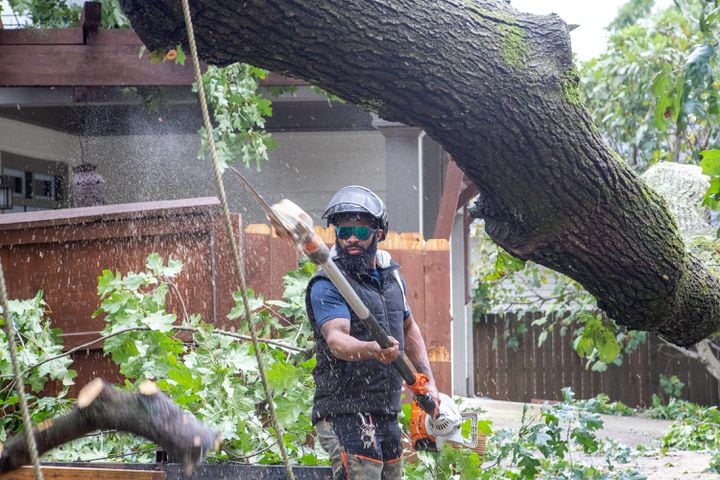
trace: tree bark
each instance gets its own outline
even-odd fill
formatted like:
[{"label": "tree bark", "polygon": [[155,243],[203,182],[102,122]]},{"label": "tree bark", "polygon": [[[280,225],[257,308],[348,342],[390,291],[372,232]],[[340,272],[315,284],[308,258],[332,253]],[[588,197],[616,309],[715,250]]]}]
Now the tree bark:
[{"label": "tree bark", "polygon": [[[151,382],[144,382],[137,393],[128,393],[117,390],[100,379],[95,379],[80,391],[77,403],[70,412],[57,418],[44,421],[35,428],[34,433],[40,455],[63,444],[97,430],[116,430],[135,434],[151,440],[164,448],[172,458],[183,465],[188,475],[194,467],[209,451],[217,449],[220,443],[219,435],[205,427],[190,414],[180,409]],[[13,470],[31,463],[24,436],[19,435],[0,445],[0,474]]]},{"label": "tree bark", "polygon": [[[198,48],[203,59],[215,65],[243,61],[310,82],[377,113],[385,119],[419,127],[443,145],[481,192],[476,208],[493,240],[513,255],[542,264],[576,279],[598,299],[598,305],[611,317],[630,328],[654,331],[677,345],[690,346],[718,329],[720,316],[720,283],[694,258],[688,254],[663,200],[642,182],[623,161],[603,143],[583,104],[570,49],[567,25],[556,15],[538,16],[518,12],[503,0],[329,0],[319,1],[279,0],[191,1]],[[151,50],[187,43],[179,0],[142,1],[121,0],[136,32]]]}]

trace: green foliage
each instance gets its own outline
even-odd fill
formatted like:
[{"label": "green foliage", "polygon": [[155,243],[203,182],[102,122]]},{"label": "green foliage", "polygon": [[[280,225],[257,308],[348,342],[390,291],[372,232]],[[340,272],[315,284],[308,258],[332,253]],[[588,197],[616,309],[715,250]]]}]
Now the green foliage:
[{"label": "green foliage", "polygon": [[101,13],[102,11],[101,26],[103,28],[130,28],[130,22],[124,14],[120,4],[120,0],[100,0],[102,6]]},{"label": "green foliage", "polygon": [[581,69],[588,106],[596,124],[611,147],[637,169],[642,170],[661,159],[686,162],[697,161],[699,152],[718,144],[719,123],[718,108],[718,88],[715,79],[718,66],[715,51],[718,36],[717,7],[715,3],[702,0],[679,0],[661,12],[648,16],[652,1],[634,0],[624,7],[611,27],[607,51],[597,58],[583,64]]},{"label": "green foliage", "polygon": [[[632,457],[631,449],[608,440],[600,441],[595,433],[604,426],[596,411],[602,402],[598,400],[575,402],[573,392],[566,388],[563,392],[564,401],[555,405],[543,404],[537,417],[531,417],[529,407],[525,407],[520,428],[516,431],[503,429],[493,433],[487,429],[489,435],[487,452],[482,459],[469,450],[446,448],[438,453],[418,452],[416,460],[406,465],[406,479],[475,479],[486,480],[505,479],[528,480],[538,478],[569,479],[639,480],[645,478],[634,469],[621,468],[617,465],[627,463]],[[590,466],[577,461],[577,451],[586,455],[604,456],[605,467]]]},{"label": "green foliage", "polygon": [[94,433],[68,443],[59,448],[54,450],[43,456],[43,461],[66,462],[84,462],[95,461],[137,463],[151,463],[155,461],[156,445],[141,438],[127,434],[115,432],[100,432]]},{"label": "green foliage", "polygon": [[[539,418],[529,418],[527,406],[517,436],[509,430],[500,430],[491,440],[489,447],[489,459],[493,466],[483,471],[482,479],[501,478],[522,479],[545,478],[570,479],[639,479],[644,477],[634,470],[618,469],[614,463],[628,463],[631,451],[612,442],[604,442],[597,439],[596,432],[604,426],[597,413],[592,412],[587,406],[576,403],[572,391],[564,388],[563,393],[565,401],[554,405],[545,404],[541,408]],[[579,451],[585,454],[605,454],[607,468],[584,465],[573,460],[573,451]]]},{"label": "green foliage", "polygon": [[[212,110],[214,123],[213,132],[219,161],[223,169],[238,159],[247,167],[253,166],[258,169],[263,162],[267,160],[267,151],[276,145],[270,134],[263,130],[266,118],[272,115],[271,102],[258,93],[259,81],[267,76],[267,71],[245,64],[236,63],[223,67],[210,66],[202,78],[209,106]],[[200,131],[201,137],[201,146],[198,157],[203,159],[207,152],[207,134],[203,127]],[[193,89],[198,90],[196,84]]]},{"label": "green foliage", "polygon": [[[10,313],[9,318],[14,322],[16,333],[16,341],[20,366],[24,374],[28,402],[32,409],[32,418],[34,422],[39,422],[67,409],[71,402],[66,398],[68,386],[72,385],[75,372],[69,368],[71,360],[64,356],[50,360],[62,353],[62,345],[59,335],[59,330],[51,328],[49,320],[46,315],[46,306],[41,291],[33,299],[18,301],[13,299],[9,304]],[[4,328],[0,332],[0,436],[0,441],[4,441],[8,435],[22,429],[22,422],[17,406],[18,398],[14,390],[15,386],[7,339]],[[40,397],[39,395],[49,381],[55,381],[61,388],[57,397]],[[0,317],[3,323],[7,319]]]},{"label": "green foliage", "polygon": [[580,336],[576,338],[574,348],[579,355],[588,358],[596,352],[600,361],[604,363],[609,363],[615,360],[620,352],[620,347],[615,336],[614,332],[617,327],[615,324],[608,325],[609,322],[603,322],[602,318],[585,312],[581,315],[586,317],[585,323]]},{"label": "green foliage", "polygon": [[715,406],[714,407],[700,409],[697,414],[691,417],[675,421],[665,433],[663,437],[663,447],[684,450],[699,450],[716,449],[720,448],[720,413]]},{"label": "green foliage", "polygon": [[672,375],[668,377],[662,374],[661,373],[659,381],[660,386],[664,392],[668,395],[669,398],[673,398],[677,399],[680,398],[683,389],[685,385],[676,375]]},{"label": "green foliage", "polygon": [[650,13],[655,2],[655,0],[630,0],[623,4],[619,9],[614,20],[608,25],[607,29],[611,31],[617,31],[634,24],[646,17]]},{"label": "green foliage", "polygon": [[528,333],[524,322],[513,322],[511,316],[503,314],[512,313],[518,319],[527,313],[533,316],[532,326],[543,329],[538,336],[538,345],[542,346],[557,328],[562,336],[570,334],[573,348],[587,360],[587,367],[595,371],[605,371],[609,364],[622,365],[622,354],[632,353],[645,339],[647,333],[622,330],[611,320],[598,311],[595,298],[583,289],[581,285],[565,276],[533,263],[516,259],[494,244],[485,232],[482,222],[477,222],[472,231],[476,263],[471,267],[476,282],[473,288],[473,314],[476,321],[484,314],[493,313],[503,316],[505,323],[502,339],[509,348],[518,348],[520,336]]},{"label": "green foliage", "polygon": [[409,480],[424,480],[429,478],[466,480],[483,479],[488,478],[481,469],[482,459],[476,452],[452,448],[449,444],[445,446],[441,451],[436,453],[424,452],[417,452],[417,458],[415,462],[406,462],[405,469],[405,478]]},{"label": "green foliage", "polygon": [[[81,6],[76,4],[68,4],[67,0],[8,0],[10,7],[16,14],[29,17],[32,26],[36,28],[66,28],[79,26],[81,13]],[[123,13],[118,0],[99,0],[102,6],[101,28],[126,28],[130,26],[128,20]]]},{"label": "green foliage", "polygon": [[691,419],[700,416],[705,407],[699,405],[688,401],[676,398],[672,398],[666,403],[657,395],[653,395],[652,400],[652,406],[644,414],[650,418],[669,420],[682,420]]},{"label": "green foliage", "polygon": [[636,413],[634,409],[619,401],[611,402],[609,398],[606,394],[599,394],[594,398],[586,400],[580,400],[576,401],[576,405],[580,408],[588,411],[594,413],[609,415],[626,416],[632,416]]},{"label": "green foliage", "polygon": [[645,412],[648,417],[667,420],[673,420],[672,424],[663,436],[663,448],[670,448],[682,450],[710,450],[714,451],[711,469],[717,469],[720,449],[720,413],[715,406],[711,407],[706,407],[680,399],[673,395],[679,395],[679,390],[675,387],[678,383],[670,381],[674,385],[665,392],[672,396],[666,404],[659,396],[653,394],[652,407]]},{"label": "green foliage", "polygon": [[720,149],[706,150],[701,152],[700,157],[701,160],[700,165],[704,174],[710,177],[710,185],[703,199],[703,204],[715,210],[720,209]]},{"label": "green foliage", "polygon": [[[111,357],[126,378],[126,386],[132,388],[145,379],[151,379],[181,407],[192,412],[202,421],[219,431],[226,440],[214,459],[261,463],[280,462],[276,439],[269,427],[269,413],[262,390],[253,349],[242,327],[235,332],[218,330],[195,315],[187,315],[179,321],[165,310],[168,295],[178,295],[172,280],[181,272],[182,264],[174,259],[166,262],[156,253],[147,257],[145,272],[120,274],[105,269],[98,279],[98,294],[102,303],[94,315],[103,316],[106,326],[103,332],[105,353]],[[278,417],[286,432],[283,440],[292,458],[300,464],[317,464],[319,461],[305,441],[312,432],[310,417],[313,384],[311,374],[316,360],[297,350],[310,348],[311,333],[304,313],[296,319],[292,316],[304,298],[304,288],[314,271],[314,266],[305,264],[285,279],[285,296],[282,301],[264,302],[261,297],[250,295],[254,319],[276,343],[260,342],[261,353],[265,361]],[[21,334],[20,358],[32,393],[38,393],[50,378],[66,385],[71,384],[74,373],[67,369],[71,359],[61,355],[62,348],[57,331],[50,328],[40,293],[33,300],[11,303],[11,314]],[[111,433],[101,433],[72,442],[45,458],[61,461],[83,461],[95,459],[138,461],[151,461],[155,446],[142,439]],[[3,348],[4,337],[0,337],[0,372],[3,378],[2,401],[3,415],[0,421],[0,439],[21,430],[21,421],[15,413],[16,397],[13,392],[7,348]],[[29,396],[34,421],[38,422],[61,413],[71,404],[64,388],[57,398]],[[60,355],[59,359],[41,363],[54,355]],[[242,313],[242,308],[236,304],[234,311]],[[292,350],[281,345],[293,345]]]},{"label": "green foliage", "polygon": [[[219,431],[225,440],[218,458],[266,463],[278,461],[276,440],[268,426],[269,419],[252,345],[203,322],[196,315],[182,319],[181,326],[193,333],[190,342],[179,339],[175,316],[165,312],[166,300],[173,278],[180,272],[181,264],[171,260],[166,266],[160,257],[153,253],[148,259],[145,272],[122,275],[105,270],[99,280],[98,292],[102,301],[98,314],[104,314],[106,323],[104,349],[119,366],[128,383],[135,384],[150,378],[181,407],[192,412],[202,421]],[[278,346],[262,343],[259,348],[265,361],[280,424],[286,429],[284,440],[292,457],[300,459],[311,451],[304,441],[313,430],[310,420],[312,383],[311,372],[316,360],[297,359]],[[248,291],[254,322],[259,325],[259,336],[294,339],[295,345],[301,338],[306,347],[308,335],[297,333],[306,325],[291,318],[278,319],[262,298]],[[312,270],[307,268],[293,273],[292,280],[286,282],[289,291],[297,295],[299,282],[307,281]],[[239,293],[235,295],[237,302],[229,318],[245,318]],[[242,322],[236,334],[247,334],[246,323]],[[292,305],[299,301],[294,297],[285,303]]]},{"label": "green foliage", "polygon": [[720,473],[720,450],[716,450],[712,452],[711,462],[710,460],[709,470],[716,473]]},{"label": "green foliage", "polygon": [[66,0],[9,0],[9,4],[11,8],[16,14],[29,17],[32,25],[37,28],[62,28],[75,27],[79,26],[81,7],[77,5],[68,6]]}]

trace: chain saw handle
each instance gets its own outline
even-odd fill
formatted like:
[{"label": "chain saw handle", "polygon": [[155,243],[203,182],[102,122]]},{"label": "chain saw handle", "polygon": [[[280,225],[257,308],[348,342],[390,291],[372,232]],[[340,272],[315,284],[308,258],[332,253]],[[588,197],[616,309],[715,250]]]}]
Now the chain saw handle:
[{"label": "chain saw handle", "polygon": [[409,388],[415,395],[415,401],[427,414],[433,415],[436,408],[436,405],[427,388],[427,384],[429,381],[429,377],[423,373],[419,373],[415,375],[415,382],[411,383],[407,383]]}]

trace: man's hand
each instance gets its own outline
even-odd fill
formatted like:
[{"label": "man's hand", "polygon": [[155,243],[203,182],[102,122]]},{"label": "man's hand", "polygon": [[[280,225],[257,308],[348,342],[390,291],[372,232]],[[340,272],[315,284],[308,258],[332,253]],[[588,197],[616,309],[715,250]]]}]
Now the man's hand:
[{"label": "man's hand", "polygon": [[378,349],[375,353],[375,358],[379,361],[384,364],[389,364],[393,362],[400,354],[399,348],[399,344],[398,340],[391,336],[388,337],[392,344],[392,346],[387,348],[383,348],[376,344]]},{"label": "man's hand", "polygon": [[440,404],[439,392],[433,378],[426,383],[427,392],[433,400],[435,405],[435,409],[432,414],[432,418],[437,418],[440,412],[439,408]]}]

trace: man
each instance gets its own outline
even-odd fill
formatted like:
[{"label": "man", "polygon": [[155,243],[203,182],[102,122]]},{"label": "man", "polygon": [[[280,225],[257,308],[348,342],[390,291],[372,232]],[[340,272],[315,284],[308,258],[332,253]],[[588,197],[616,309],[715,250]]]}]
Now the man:
[{"label": "man", "polygon": [[322,217],[336,227],[336,241],[333,253],[335,262],[363,301],[390,337],[393,346],[384,349],[374,340],[328,278],[320,271],[307,286],[306,303],[316,340],[317,364],[313,374],[316,385],[312,418],[321,446],[329,453],[336,478],[389,480],[403,478],[401,433],[397,418],[400,407],[402,378],[391,363],[400,355],[406,354],[416,370],[429,376],[428,389],[437,406],[439,399],[421,333],[406,302],[404,281],[399,274],[399,267],[386,252],[377,250],[377,243],[385,238],[388,227],[388,217],[383,203],[378,196],[364,186],[346,186],[335,193]]}]

